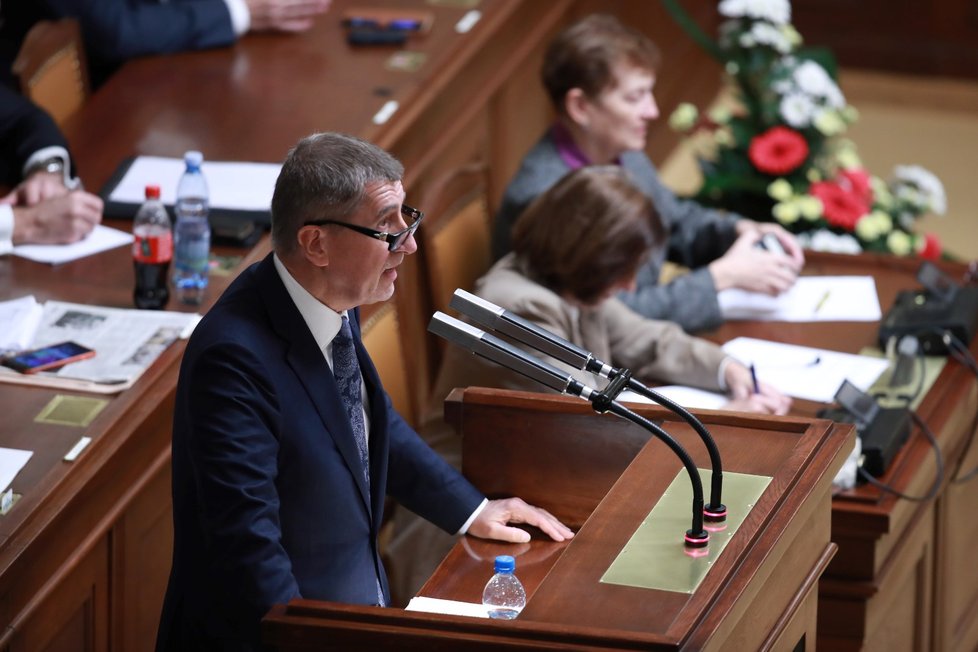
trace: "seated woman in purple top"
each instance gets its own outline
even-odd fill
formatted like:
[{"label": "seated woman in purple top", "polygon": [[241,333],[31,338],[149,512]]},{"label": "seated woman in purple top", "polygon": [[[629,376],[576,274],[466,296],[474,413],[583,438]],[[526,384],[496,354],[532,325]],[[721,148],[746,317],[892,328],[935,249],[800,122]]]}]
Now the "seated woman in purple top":
[{"label": "seated woman in purple top", "polygon": [[[589,165],[617,164],[626,170],[639,188],[652,199],[669,233],[668,246],[651,258],[638,274],[636,290],[619,295],[628,306],[645,317],[674,321],[690,332],[714,328],[723,322],[716,294],[726,288],[739,288],[775,295],[790,289],[805,260],[796,239],[777,224],[755,222],[737,215],[707,209],[694,202],[677,198],[660,180],[652,163],[644,153],[649,123],[660,115],[652,92],[660,59],[656,48],[648,38],[608,15],[592,15],[568,27],[549,45],[542,71],[543,82],[557,111],[557,121],[523,159],[522,165],[506,190],[493,227],[493,255],[498,259],[510,250],[510,231],[519,216],[532,200],[572,170]],[[660,269],[667,258],[692,270],[665,284],[659,284]],[[778,254],[754,247],[764,233],[774,233],[788,255]]]}]

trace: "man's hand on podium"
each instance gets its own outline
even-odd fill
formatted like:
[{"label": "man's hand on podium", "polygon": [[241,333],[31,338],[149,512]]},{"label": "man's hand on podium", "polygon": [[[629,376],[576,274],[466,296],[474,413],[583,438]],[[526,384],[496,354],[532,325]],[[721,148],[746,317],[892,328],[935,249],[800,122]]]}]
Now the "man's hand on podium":
[{"label": "man's hand on podium", "polygon": [[481,538],[517,543],[529,542],[531,536],[527,531],[508,525],[523,523],[535,526],[556,541],[564,541],[573,537],[574,533],[547,511],[530,505],[518,497],[498,500],[491,500],[471,524],[468,533]]}]

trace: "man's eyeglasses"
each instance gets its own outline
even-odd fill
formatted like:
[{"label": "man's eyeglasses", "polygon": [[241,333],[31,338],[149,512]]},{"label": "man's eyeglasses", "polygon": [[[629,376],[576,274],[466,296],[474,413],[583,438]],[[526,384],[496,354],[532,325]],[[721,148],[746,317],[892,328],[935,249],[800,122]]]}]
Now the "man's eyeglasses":
[{"label": "man's eyeglasses", "polygon": [[394,251],[403,244],[406,239],[415,233],[424,218],[424,213],[417,209],[401,204],[401,214],[405,217],[409,224],[407,228],[397,232],[382,232],[362,226],[335,220],[313,220],[305,222],[302,226],[315,226],[336,225],[344,227],[387,243],[389,251]]}]

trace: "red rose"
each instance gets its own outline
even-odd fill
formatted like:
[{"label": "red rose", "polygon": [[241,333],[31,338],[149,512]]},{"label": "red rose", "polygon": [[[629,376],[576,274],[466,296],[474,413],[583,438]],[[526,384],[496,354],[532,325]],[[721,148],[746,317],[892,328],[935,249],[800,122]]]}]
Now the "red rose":
[{"label": "red rose", "polygon": [[798,168],[807,158],[809,151],[808,145],[804,138],[794,130],[781,126],[776,126],[757,136],[752,139],[748,151],[749,158],[755,167],[762,172],[777,176],[782,176]]},{"label": "red rose", "polygon": [[924,246],[919,255],[922,258],[932,260],[937,260],[940,256],[942,252],[942,246],[937,236],[928,233],[924,237]]},{"label": "red rose", "polygon": [[841,171],[837,180],[839,185],[853,193],[863,200],[868,210],[871,205],[873,197],[869,174],[864,169],[846,169]]},{"label": "red rose", "polygon": [[810,185],[810,194],[818,198],[823,206],[823,213],[827,222],[831,225],[842,228],[848,231],[853,231],[858,220],[867,213],[867,208],[863,201],[857,195],[848,191],[835,182],[817,182]]}]

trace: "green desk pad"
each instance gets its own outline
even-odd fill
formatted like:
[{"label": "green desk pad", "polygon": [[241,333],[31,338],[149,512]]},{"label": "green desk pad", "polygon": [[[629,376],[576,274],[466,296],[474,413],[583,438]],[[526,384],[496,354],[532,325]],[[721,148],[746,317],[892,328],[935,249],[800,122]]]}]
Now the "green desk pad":
[{"label": "green desk pad", "polygon": [[[601,582],[643,588],[685,593],[693,593],[733,536],[770,482],[771,477],[727,472],[723,473],[723,502],[729,507],[726,523],[705,525],[712,530],[707,548],[688,553],[683,543],[683,534],[690,528],[692,516],[692,488],[687,471],[682,468],[662,496],[601,578]],[[699,469],[705,495],[704,500],[708,501],[712,471]]]}]

